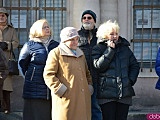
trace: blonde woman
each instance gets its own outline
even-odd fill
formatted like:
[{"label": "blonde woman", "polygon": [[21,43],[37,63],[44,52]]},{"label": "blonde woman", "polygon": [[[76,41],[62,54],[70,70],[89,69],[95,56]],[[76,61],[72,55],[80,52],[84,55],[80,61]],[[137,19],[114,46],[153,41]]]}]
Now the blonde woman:
[{"label": "blonde woman", "polygon": [[47,85],[51,90],[52,94],[52,119],[55,120],[91,120],[91,96],[93,92],[92,82],[89,70],[88,69],[84,54],[83,53],[77,46],[78,44],[79,36],[76,29],[72,27],[67,27],[62,30],[61,31],[60,38],[61,36],[61,42],[59,46],[51,51],[48,56],[48,57],[44,71],[44,78]]},{"label": "blonde woman", "polygon": [[19,57],[19,67],[20,71],[24,77],[25,78],[23,90],[24,105],[23,114],[23,120],[51,120],[51,97],[49,88],[46,85],[43,78],[43,72],[46,62],[47,57],[50,50],[58,46],[58,42],[54,41],[51,37],[52,33],[49,24],[46,19],[40,19],[42,20],[37,20],[32,26],[30,29],[29,40],[28,42],[24,44],[23,48],[21,50]]},{"label": "blonde woman", "polygon": [[127,120],[127,118],[129,107],[132,103],[132,98],[135,94],[133,87],[133,86],[136,82],[139,72],[139,65],[133,53],[130,49],[129,47],[129,43],[126,39],[119,36],[119,28],[120,30],[118,23],[115,21],[113,22],[110,20],[101,25],[98,29],[97,34],[98,40],[98,44],[93,48],[92,55],[94,67],[99,71],[99,78],[97,81],[98,86],[97,87],[97,96],[102,112],[103,120]]}]

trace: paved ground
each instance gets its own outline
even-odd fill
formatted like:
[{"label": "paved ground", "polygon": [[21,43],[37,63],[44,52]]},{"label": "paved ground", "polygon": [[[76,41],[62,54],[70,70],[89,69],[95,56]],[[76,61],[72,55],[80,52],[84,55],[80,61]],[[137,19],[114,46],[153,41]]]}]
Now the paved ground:
[{"label": "paved ground", "polygon": [[[13,112],[9,114],[5,114],[1,112],[0,113],[0,120],[22,120],[22,112]],[[128,116],[128,119],[126,120],[147,120],[146,115],[148,113],[144,112],[130,112]]]},{"label": "paved ground", "polygon": [[9,114],[5,114],[1,112],[0,113],[0,120],[22,120],[22,112],[13,112]]}]

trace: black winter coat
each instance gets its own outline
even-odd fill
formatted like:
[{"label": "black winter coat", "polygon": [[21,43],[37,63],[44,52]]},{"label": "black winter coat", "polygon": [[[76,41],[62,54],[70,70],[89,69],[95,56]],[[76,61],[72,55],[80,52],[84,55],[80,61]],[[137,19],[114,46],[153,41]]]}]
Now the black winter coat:
[{"label": "black winter coat", "polygon": [[[91,74],[93,83],[95,83],[98,78],[98,75],[95,68],[94,69],[92,58],[92,51],[93,47],[97,44],[97,38],[96,36],[97,28],[95,28],[89,31],[90,30],[85,30],[82,26],[81,30],[78,31],[78,33],[80,37],[78,45],[80,49],[84,52],[88,67],[89,70]],[[88,38],[89,34],[92,34],[92,38],[89,44],[88,42]]]},{"label": "black winter coat", "polygon": [[103,40],[98,43],[93,49],[92,53],[93,63],[94,61],[94,66],[99,72],[99,79],[97,83],[98,85],[97,97],[100,99],[119,99],[121,98],[134,96],[135,94],[133,87],[132,87],[136,82],[139,72],[139,65],[132,51],[130,50],[129,45],[130,45],[128,41],[125,39],[121,37],[120,36],[117,44],[115,48],[108,47],[107,44]]},{"label": "black winter coat", "polygon": [[25,76],[25,80],[23,90],[23,98],[28,99],[50,99],[51,97],[49,88],[46,85],[44,81],[43,74],[44,69],[46,62],[48,54],[53,48],[57,47],[59,43],[53,40],[51,40],[47,48],[43,45],[43,43],[31,40],[24,44],[24,45],[20,53],[19,58],[19,68],[21,73]]}]

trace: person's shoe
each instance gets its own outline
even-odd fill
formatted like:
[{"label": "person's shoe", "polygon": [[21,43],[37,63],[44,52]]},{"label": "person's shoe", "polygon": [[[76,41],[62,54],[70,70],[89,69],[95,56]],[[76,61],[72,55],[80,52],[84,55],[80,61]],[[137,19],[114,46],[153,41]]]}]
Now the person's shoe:
[{"label": "person's shoe", "polygon": [[7,110],[4,111],[5,114],[9,114],[9,111]]}]

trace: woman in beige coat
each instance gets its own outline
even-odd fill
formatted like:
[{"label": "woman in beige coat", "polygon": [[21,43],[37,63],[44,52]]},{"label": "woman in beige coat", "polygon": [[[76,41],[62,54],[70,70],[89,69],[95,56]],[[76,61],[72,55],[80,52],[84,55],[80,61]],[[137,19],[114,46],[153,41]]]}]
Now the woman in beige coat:
[{"label": "woman in beige coat", "polygon": [[[17,37],[16,30],[12,27],[14,26],[9,25],[7,21],[8,19],[9,14],[8,14],[6,9],[4,8],[0,8],[0,41],[3,45],[2,44],[4,51],[5,55],[7,59],[7,61],[8,61],[10,57],[11,44],[12,42],[13,48],[13,49],[17,48],[19,44],[19,41]],[[12,83],[12,75],[8,75],[6,79],[4,80],[3,87],[3,102],[2,106],[5,113],[9,113],[10,111],[10,94],[13,90]]]},{"label": "woman in beige coat", "polygon": [[50,89],[51,89],[52,95],[52,119],[55,120],[91,120],[91,95],[93,92],[92,82],[89,70],[88,70],[86,61],[83,53],[77,46],[79,37],[76,29],[72,27],[67,27],[62,30],[60,35],[61,41],[60,45],[49,53],[48,57],[44,71],[44,74],[43,74],[45,82]]}]

